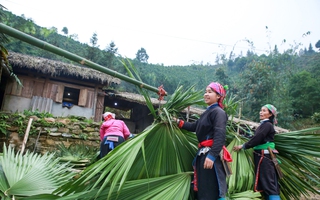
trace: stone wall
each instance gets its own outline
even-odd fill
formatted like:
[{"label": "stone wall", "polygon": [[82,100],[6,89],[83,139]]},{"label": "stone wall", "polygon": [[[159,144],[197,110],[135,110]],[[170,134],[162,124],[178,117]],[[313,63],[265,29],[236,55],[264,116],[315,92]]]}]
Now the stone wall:
[{"label": "stone wall", "polygon": [[[25,119],[29,122],[30,118],[32,118],[30,133],[24,150],[28,150],[32,152],[44,153],[50,151],[55,151],[58,145],[62,143],[68,148],[72,143],[84,143],[85,145],[92,146],[99,148],[100,144],[99,131],[101,123],[93,122],[73,121],[67,118],[44,118],[48,126],[42,126],[37,123],[40,119],[35,116],[31,116],[29,119]],[[3,143],[9,144],[17,150],[21,150],[23,139],[24,141],[24,134],[27,129],[27,125],[23,124],[20,126],[10,124],[9,118],[7,124],[7,134],[0,133],[0,142],[1,148],[0,152],[2,152]],[[24,131],[25,129],[24,133],[21,133],[21,127]]]}]

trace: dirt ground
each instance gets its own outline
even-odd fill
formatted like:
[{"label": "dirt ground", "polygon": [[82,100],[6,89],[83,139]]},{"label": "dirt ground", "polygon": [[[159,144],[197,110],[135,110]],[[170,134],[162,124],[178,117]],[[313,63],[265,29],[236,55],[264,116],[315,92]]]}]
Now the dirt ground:
[{"label": "dirt ground", "polygon": [[310,197],[306,198],[305,197],[301,197],[301,199],[299,200],[320,200],[320,195],[311,194]]}]

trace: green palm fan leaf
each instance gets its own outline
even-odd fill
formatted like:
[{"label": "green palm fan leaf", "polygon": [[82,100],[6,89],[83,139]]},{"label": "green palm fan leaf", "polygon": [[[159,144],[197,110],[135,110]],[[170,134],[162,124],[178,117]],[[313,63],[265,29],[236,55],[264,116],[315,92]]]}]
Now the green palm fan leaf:
[{"label": "green palm fan leaf", "polygon": [[276,147],[280,154],[276,157],[281,161],[280,167],[284,175],[284,178],[280,180],[281,190],[281,197],[284,199],[300,199],[302,194],[306,197],[309,196],[308,192],[319,194],[319,192],[314,187],[314,185],[319,185],[320,175],[320,163],[316,160],[320,158],[320,135],[319,133],[320,127],[315,127],[306,129],[279,134],[275,135],[275,139]]},{"label": "green palm fan leaf", "polygon": [[3,151],[3,156],[0,157],[0,164],[1,168],[0,173],[0,187],[1,195],[9,197],[12,196],[30,196],[38,194],[50,194],[59,187],[69,181],[74,175],[69,167],[65,164],[59,164],[59,159],[54,159],[54,154],[49,154],[41,155],[27,152],[24,156],[20,153],[15,154],[14,150],[10,147],[6,148],[4,144]]}]

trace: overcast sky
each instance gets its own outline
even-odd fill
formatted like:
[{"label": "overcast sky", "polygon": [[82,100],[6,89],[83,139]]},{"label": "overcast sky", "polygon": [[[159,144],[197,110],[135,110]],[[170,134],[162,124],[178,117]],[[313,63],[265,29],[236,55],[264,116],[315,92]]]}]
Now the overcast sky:
[{"label": "overcast sky", "polygon": [[[27,18],[31,18],[37,25],[48,28],[56,27],[61,35],[63,27],[67,27],[70,34],[78,34],[78,41],[89,44],[93,33],[97,33],[99,48],[104,49],[113,41],[123,57],[134,58],[139,48],[144,48],[149,56],[149,63],[169,65],[189,65],[193,63],[214,64],[217,55],[228,55],[233,48],[238,55],[241,51],[245,55],[250,46],[242,40],[246,39],[253,42],[257,54],[265,53],[277,44],[280,52],[300,43],[304,44],[303,48],[312,44],[315,51],[315,44],[320,38],[320,0],[200,0],[196,1],[186,0],[93,0],[89,1],[79,0],[0,0],[1,4],[9,11],[18,16],[23,14]],[[309,31],[310,35],[302,36]]]}]

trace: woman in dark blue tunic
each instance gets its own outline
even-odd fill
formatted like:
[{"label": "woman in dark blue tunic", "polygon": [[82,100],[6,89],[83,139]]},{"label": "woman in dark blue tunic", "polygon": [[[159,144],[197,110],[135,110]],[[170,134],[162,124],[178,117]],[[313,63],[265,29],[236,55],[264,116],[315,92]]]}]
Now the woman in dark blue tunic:
[{"label": "woman in dark blue tunic", "polygon": [[195,132],[199,142],[199,149],[194,161],[193,165],[195,169],[194,174],[194,189],[197,193],[197,200],[224,200],[227,192],[226,174],[224,170],[220,156],[220,153],[225,145],[226,133],[227,115],[223,109],[223,100],[226,94],[225,90],[222,85],[216,82],[212,82],[207,87],[204,96],[204,101],[208,106],[206,110],[195,123],[185,122],[181,120],[178,120],[179,127],[188,131]]},{"label": "woman in dark blue tunic", "polygon": [[254,187],[254,191],[260,192],[264,195],[266,200],[280,200],[280,190],[278,182],[279,177],[277,173],[276,169],[269,152],[268,147],[272,148],[273,153],[278,153],[275,149],[274,136],[276,132],[273,125],[277,123],[276,118],[277,110],[274,106],[270,104],[266,104],[261,108],[260,113],[260,125],[256,130],[254,135],[249,141],[242,145],[234,147],[234,150],[239,151],[237,150],[253,148],[254,152],[255,174],[256,174]]}]

